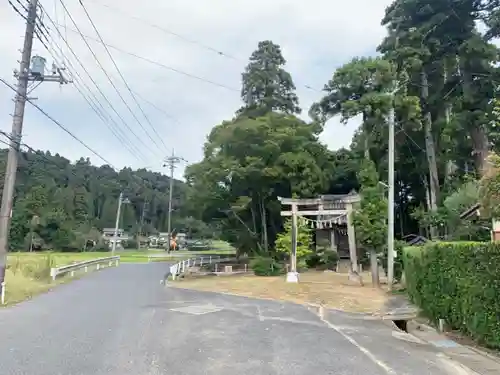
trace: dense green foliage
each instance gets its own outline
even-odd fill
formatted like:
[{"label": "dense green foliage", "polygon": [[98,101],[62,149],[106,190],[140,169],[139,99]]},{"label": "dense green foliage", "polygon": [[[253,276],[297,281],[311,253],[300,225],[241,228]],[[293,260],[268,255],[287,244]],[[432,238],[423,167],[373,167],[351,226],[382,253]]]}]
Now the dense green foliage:
[{"label": "dense green foliage", "polygon": [[378,257],[382,255],[387,248],[387,201],[383,187],[379,182],[378,174],[374,163],[368,158],[363,161],[358,177],[361,187],[360,193],[361,199],[353,213],[353,220],[356,230],[356,239],[361,246],[370,253],[370,260],[372,272],[372,279],[373,285],[378,285],[379,281],[378,276],[378,268],[379,266]]},{"label": "dense green foliage", "polygon": [[[388,117],[391,107],[395,109],[396,187],[395,195],[396,235],[401,238],[408,234],[419,234],[437,239],[479,240],[488,238],[488,221],[484,218],[460,219],[459,215],[478,200],[477,180],[486,175],[488,168],[486,160],[489,150],[498,150],[499,114],[497,80],[500,76],[498,50],[493,41],[499,34],[499,6],[496,2],[465,0],[459,4],[451,0],[395,0],[387,9],[381,24],[387,27],[387,34],[378,47],[378,57],[355,57],[334,71],[324,87],[322,97],[309,110],[310,122],[295,117],[300,107],[292,77],[286,70],[286,61],[279,46],[270,41],[260,42],[242,76],[242,107],[232,119],[214,127],[206,142],[204,159],[187,170],[188,182],[193,188],[191,197],[201,209],[199,218],[216,222],[226,239],[244,251],[273,254],[276,236],[284,228],[277,196],[311,197],[320,194],[338,194],[360,189],[359,173],[364,160],[372,160],[377,176],[373,175],[374,180],[387,181]],[[343,121],[362,121],[349,149],[331,151],[319,142],[318,136],[334,116]],[[363,235],[363,224],[358,237],[365,246],[380,249],[385,238],[382,217],[367,220],[378,226],[373,236]],[[377,206],[380,212],[385,211],[382,199]],[[484,29],[478,30],[478,21],[484,22]]]},{"label": "dense green foliage", "polygon": [[[471,225],[463,225],[458,218],[458,209],[466,209],[465,205],[475,203],[461,185],[484,176],[490,166],[486,160],[489,151],[498,149],[498,98],[499,51],[492,39],[498,37],[500,3],[492,1],[466,1],[438,0],[432,2],[421,0],[396,0],[387,8],[382,24],[387,27],[388,33],[379,46],[380,57],[372,58],[356,57],[335,71],[324,89],[325,94],[310,110],[311,116],[321,122],[339,114],[344,122],[358,115],[362,123],[351,148],[357,158],[370,158],[375,164],[381,180],[387,177],[387,116],[393,95],[395,112],[396,132],[396,231],[401,235],[418,232],[436,238],[457,239],[484,239],[484,222],[475,222]],[[485,29],[478,29],[479,22],[485,22]]]},{"label": "dense green foliage", "polygon": [[281,263],[277,262],[274,258],[270,257],[257,257],[251,260],[250,267],[256,276],[276,276],[284,274],[285,270],[284,265]]},{"label": "dense green foliage", "polygon": [[500,308],[500,279],[497,272],[500,267],[500,245],[495,243],[454,242],[456,243],[433,243],[421,248],[406,248],[404,253],[406,283],[409,295],[414,302],[423,309],[424,313],[435,322],[443,318],[451,328],[462,331],[482,343],[494,348],[500,348],[500,322],[498,315]]},{"label": "dense green foliage", "polygon": [[361,185],[360,193],[362,198],[357,208],[354,212],[353,219],[356,230],[356,238],[361,245],[366,248],[381,253],[387,242],[387,200],[385,197],[384,187],[379,183],[378,176],[374,163],[369,159],[364,162],[358,178]]},{"label": "dense green foliage", "polygon": [[[20,155],[10,235],[10,248],[16,250],[27,249],[33,232],[35,245],[60,250],[75,250],[84,248],[88,240],[98,242],[101,237],[100,230],[105,227],[113,228],[115,224],[118,197],[121,190],[131,202],[123,205],[121,227],[134,236],[138,231],[143,216],[142,233],[153,233],[158,230],[164,230],[166,226],[169,178],[163,175],[145,170],[133,171],[127,168],[117,172],[107,166],[97,168],[91,165],[88,160],[81,159],[74,163],[56,154],[28,152]],[[186,222],[196,230],[201,225],[194,218],[189,222],[185,203],[186,187],[182,182],[174,181],[174,206],[179,210],[174,213],[174,228],[187,229]],[[0,170],[4,171],[6,160],[6,150],[2,150],[0,157]]]}]

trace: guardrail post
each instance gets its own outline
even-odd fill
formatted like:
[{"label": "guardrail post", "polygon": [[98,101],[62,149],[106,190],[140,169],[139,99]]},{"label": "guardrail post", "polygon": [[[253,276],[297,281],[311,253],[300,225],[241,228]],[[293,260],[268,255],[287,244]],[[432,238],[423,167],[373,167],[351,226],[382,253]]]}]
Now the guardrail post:
[{"label": "guardrail post", "polygon": [[209,259],[209,264],[212,264],[212,257],[210,254]]},{"label": "guardrail post", "polygon": [[115,261],[115,266],[117,267],[119,263],[119,261],[117,258]]},{"label": "guardrail post", "polygon": [[101,264],[97,263],[96,268],[96,270],[99,270],[100,269],[100,265]]},{"label": "guardrail post", "polygon": [[87,273],[88,272],[88,268],[86,265],[84,268],[84,272]]},{"label": "guardrail post", "polygon": [[182,261],[182,273],[186,272],[185,271],[185,261]]},{"label": "guardrail post", "polygon": [[246,265],[245,263],[244,268],[245,274],[247,271],[247,263]]},{"label": "guardrail post", "polygon": [[190,259],[187,259],[187,266],[189,269],[190,265]]},{"label": "guardrail post", "polygon": [[71,277],[74,277],[74,271],[71,271]]},{"label": "guardrail post", "polygon": [[217,274],[218,270],[218,265],[216,262],[215,267],[215,271]]},{"label": "guardrail post", "polygon": [[3,306],[5,303],[5,299],[6,287],[5,289],[6,284],[4,280],[1,284],[1,289],[0,302]]},{"label": "guardrail post", "polygon": [[109,268],[112,264],[112,263],[111,259],[108,263]]},{"label": "guardrail post", "polygon": [[200,260],[200,267],[204,266],[203,265],[203,257],[201,257]]},{"label": "guardrail post", "polygon": [[55,281],[57,274],[57,269],[55,268],[51,268],[50,274],[52,281]]}]

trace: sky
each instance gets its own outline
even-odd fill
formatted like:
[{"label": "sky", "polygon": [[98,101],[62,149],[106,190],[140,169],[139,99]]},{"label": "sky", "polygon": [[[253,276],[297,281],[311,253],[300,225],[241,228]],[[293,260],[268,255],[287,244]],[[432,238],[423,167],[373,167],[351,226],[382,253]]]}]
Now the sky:
[{"label": "sky", "polygon": [[[125,166],[144,168],[167,173],[162,160],[173,152],[184,159],[174,173],[176,178],[182,178],[184,166],[202,160],[202,147],[212,127],[232,117],[241,104],[240,95],[241,75],[250,55],[261,40],[270,40],[280,45],[287,63],[286,68],[293,76],[305,120],[310,105],[322,96],[321,90],[337,68],[354,57],[373,55],[385,32],[380,22],[390,0],[272,0],[172,0],[161,2],[153,0],[82,0],[83,7],[78,0],[41,0],[40,21],[42,32],[37,32],[50,51],[37,39],[32,53],[46,58],[49,75],[53,63],[66,68],[65,76],[74,80],[66,85],[46,81],[34,89],[29,96],[40,107],[94,151],[96,155],[65,132],[35,108],[27,103],[22,142],[33,148],[57,153],[73,161],[86,156],[96,165],[107,163],[119,169]],[[0,42],[0,77],[11,84],[15,83],[13,71],[18,69],[26,21],[14,10],[13,5],[23,14],[27,0],[9,0],[0,2],[0,23],[3,27]],[[333,118],[326,125],[320,139],[332,150],[348,146],[359,121],[355,119],[345,126]],[[13,108],[13,91],[0,83],[0,130],[10,133]],[[103,122],[85,99],[106,110],[107,122]],[[90,21],[94,23],[113,58],[109,57]],[[120,127],[119,136],[113,135],[112,128]]]}]

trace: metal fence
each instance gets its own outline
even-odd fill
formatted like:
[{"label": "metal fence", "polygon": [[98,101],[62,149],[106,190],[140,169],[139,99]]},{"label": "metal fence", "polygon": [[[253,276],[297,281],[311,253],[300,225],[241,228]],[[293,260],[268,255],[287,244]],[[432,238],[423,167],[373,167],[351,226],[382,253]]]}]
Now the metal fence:
[{"label": "metal fence", "polygon": [[102,266],[112,266],[113,264],[118,267],[120,256],[110,256],[112,257],[107,257],[90,260],[72,264],[58,267],[51,268],[50,275],[53,281],[60,275],[68,274],[69,272],[73,277],[75,272],[82,269],[86,272],[88,272],[89,268],[95,266],[98,271]]},{"label": "metal fence", "polygon": [[224,257],[216,255],[207,255],[188,259],[181,261],[175,264],[170,267],[170,271],[173,281],[179,276],[185,273],[189,268],[198,266],[201,267],[205,265],[212,264],[216,265],[222,262],[234,261],[237,257]]}]

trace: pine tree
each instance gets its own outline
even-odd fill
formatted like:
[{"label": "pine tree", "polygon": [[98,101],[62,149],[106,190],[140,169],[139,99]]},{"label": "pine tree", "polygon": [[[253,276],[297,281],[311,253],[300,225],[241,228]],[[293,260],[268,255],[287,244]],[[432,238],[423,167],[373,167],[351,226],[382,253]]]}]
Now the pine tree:
[{"label": "pine tree", "polygon": [[242,99],[245,104],[238,112],[249,116],[260,116],[272,111],[277,111],[289,114],[298,114],[301,112],[297,95],[294,92],[296,88],[290,74],[284,68],[286,61],[282,54],[280,46],[270,41],[260,41],[257,50],[252,53],[250,61],[242,75],[242,86],[241,95]]}]

